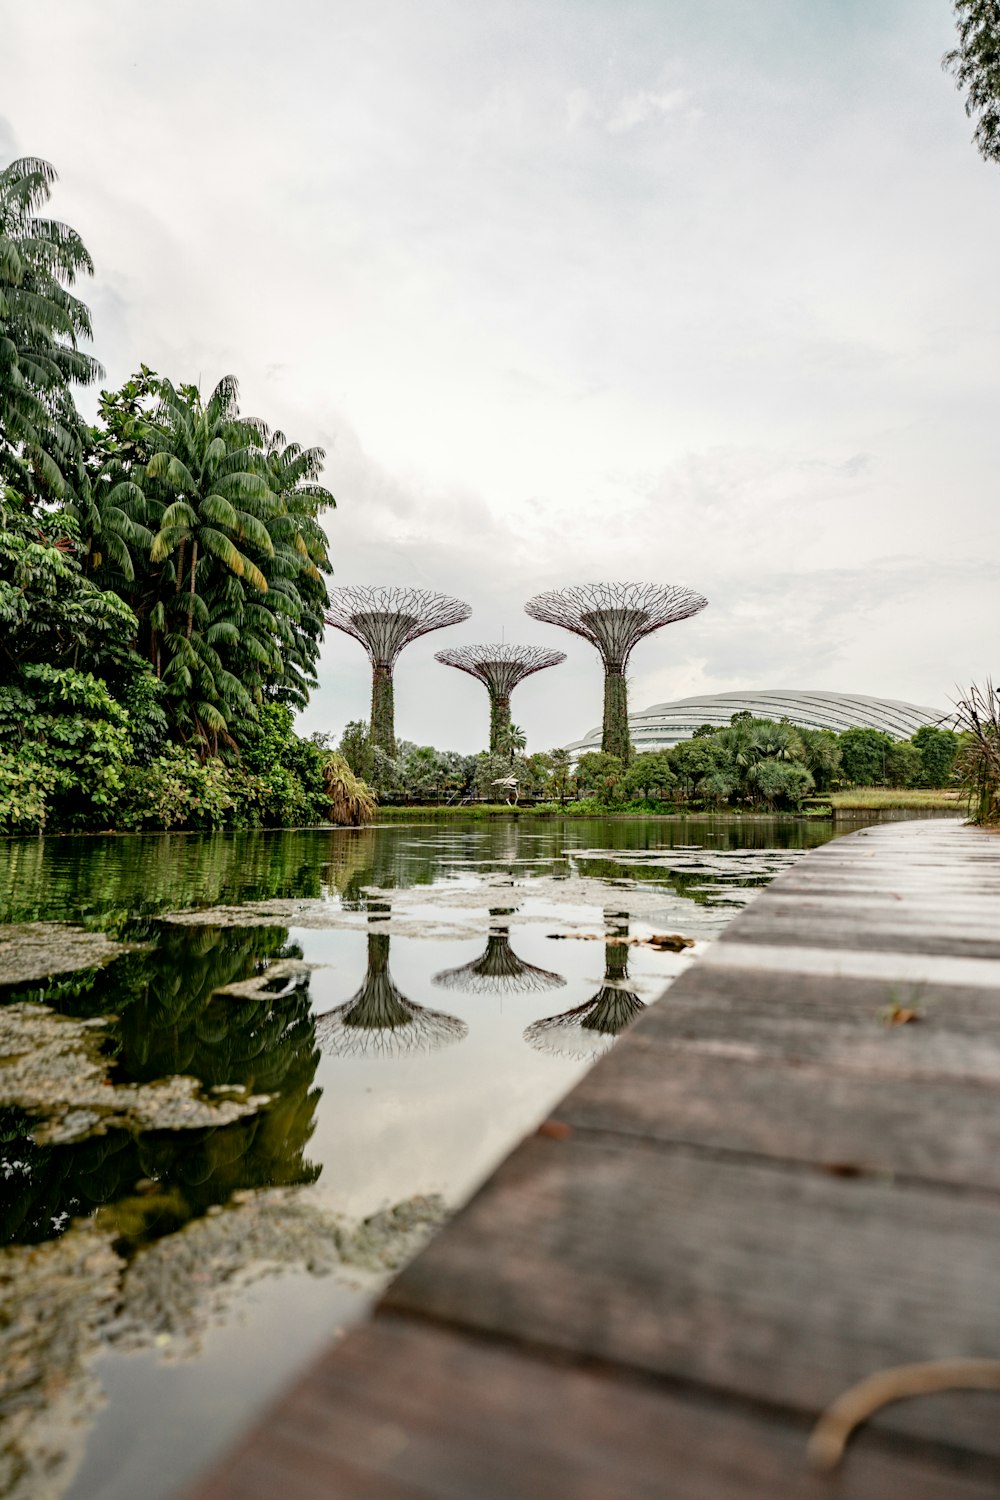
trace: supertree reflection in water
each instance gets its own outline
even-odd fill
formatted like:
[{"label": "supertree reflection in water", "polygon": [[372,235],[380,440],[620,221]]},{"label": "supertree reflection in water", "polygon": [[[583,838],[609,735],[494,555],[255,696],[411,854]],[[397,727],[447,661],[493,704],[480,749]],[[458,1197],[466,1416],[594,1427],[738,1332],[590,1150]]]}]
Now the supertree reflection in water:
[{"label": "supertree reflection in water", "polygon": [[324,1052],[340,1056],[376,1055],[399,1056],[414,1052],[428,1052],[461,1040],[467,1035],[468,1027],[459,1018],[415,1004],[402,995],[388,970],[390,935],[386,933],[368,932],[368,967],[364,982],[350,1001],[320,1016],[316,1022],[317,1043]]},{"label": "supertree reflection in water", "polygon": [[468,993],[498,995],[522,992],[539,992],[564,986],[566,981],[562,975],[531,964],[521,959],[510,946],[509,927],[499,926],[490,930],[485,951],[476,959],[464,965],[442,971],[432,977],[435,985]]},{"label": "supertree reflection in water", "polygon": [[[645,1007],[638,995],[624,986],[628,978],[628,945],[624,942],[608,942],[606,946],[605,979],[601,987],[591,999],[572,1010],[538,1020],[525,1029],[524,1038],[534,1048],[558,1056],[581,1059],[596,1058],[610,1050],[620,1032],[632,1022]],[[615,935],[623,935],[619,928]]]}]

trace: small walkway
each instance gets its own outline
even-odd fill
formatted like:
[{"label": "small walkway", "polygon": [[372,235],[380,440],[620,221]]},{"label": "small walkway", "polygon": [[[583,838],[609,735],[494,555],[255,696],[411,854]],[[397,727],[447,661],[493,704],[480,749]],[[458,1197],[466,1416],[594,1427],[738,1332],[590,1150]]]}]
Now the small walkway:
[{"label": "small walkway", "polygon": [[805,1465],[805,1439],[818,1414],[849,1385],[891,1365],[955,1357],[1000,1358],[1000,837],[942,820],[886,824],[817,848],[762,894],[590,1073],[390,1288],[371,1319],[329,1350],[198,1492],[202,1500],[755,1500],[986,1500],[1000,1485],[1000,1392],[955,1392],[888,1405],[858,1434],[835,1478],[815,1477]]}]

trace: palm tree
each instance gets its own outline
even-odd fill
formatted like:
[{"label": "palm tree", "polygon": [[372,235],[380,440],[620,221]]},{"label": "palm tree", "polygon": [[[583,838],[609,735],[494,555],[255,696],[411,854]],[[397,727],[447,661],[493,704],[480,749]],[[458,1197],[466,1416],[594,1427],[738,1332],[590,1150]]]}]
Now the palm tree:
[{"label": "palm tree", "polygon": [[145,470],[152,511],[159,513],[148,560],[160,566],[156,603],[148,614],[150,660],[180,708],[180,727],[213,752],[220,736],[231,738],[229,720],[233,712],[253,716],[253,701],[240,679],[225,667],[219,648],[236,643],[241,635],[230,608],[243,592],[227,584],[246,584],[259,597],[268,593],[268,581],[260,565],[274,557],[275,548],[265,522],[277,514],[278,502],[261,470],[260,449],[266,435],[260,423],[239,416],[236,379],[225,377],[204,402],[196,386],[175,387],[166,379],[157,383],[158,406],[149,425],[152,452]]},{"label": "palm tree", "polygon": [[81,272],[93,273],[92,261],[78,233],[63,223],[38,216],[38,210],[48,201],[56,173],[49,163],[36,158],[19,158],[0,171],[0,469],[25,488],[34,488],[39,477],[51,494],[63,492],[62,466],[79,447],[79,419],[69,389],[70,381],[88,385],[102,374],[99,364],[80,348],[80,340],[92,336],[88,307],[68,290]]},{"label": "palm tree", "polygon": [[67,479],[67,510],[78,522],[82,547],[81,563],[88,573],[105,572],[109,586],[135,583],[136,563],[148,553],[153,540],[151,532],[145,524],[148,508],[143,490],[128,474],[117,458],[105,458],[96,451],[92,462],[78,461]]}]

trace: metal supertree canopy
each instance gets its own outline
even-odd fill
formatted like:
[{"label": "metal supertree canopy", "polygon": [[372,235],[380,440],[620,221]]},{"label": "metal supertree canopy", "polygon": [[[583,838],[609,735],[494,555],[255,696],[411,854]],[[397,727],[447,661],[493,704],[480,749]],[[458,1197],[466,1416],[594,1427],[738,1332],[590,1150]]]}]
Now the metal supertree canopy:
[{"label": "metal supertree canopy", "polygon": [[524,1029],[524,1039],[534,1048],[554,1054],[578,1058],[595,1057],[610,1049],[616,1037],[645,1008],[644,1003],[634,992],[606,984],[589,1001],[569,1011],[538,1020]]},{"label": "metal supertree canopy", "polygon": [[435,653],[435,659],[442,664],[462,670],[485,684],[492,695],[502,699],[509,698],[515,686],[528,676],[566,661],[565,653],[538,647],[505,643],[493,643],[451,648]]},{"label": "metal supertree canopy", "polygon": [[537,595],[524,608],[532,618],[559,626],[580,635],[596,646],[608,666],[623,670],[634,647],[644,636],[669,624],[699,612],[708,602],[703,596],[683,586],[625,582],[605,582],[569,587]]},{"label": "metal supertree canopy", "polygon": [[326,623],[352,636],[363,644],[376,665],[391,667],[405,645],[422,635],[464,621],[472,613],[469,605],[453,597],[425,590],[394,586],[350,586],[332,589],[330,596],[330,606],[325,616]]}]

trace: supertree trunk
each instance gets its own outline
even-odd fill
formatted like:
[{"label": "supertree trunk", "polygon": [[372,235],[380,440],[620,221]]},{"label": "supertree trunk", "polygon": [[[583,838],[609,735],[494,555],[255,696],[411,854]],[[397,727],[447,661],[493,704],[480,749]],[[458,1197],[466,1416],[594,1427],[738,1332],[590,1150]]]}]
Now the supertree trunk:
[{"label": "supertree trunk", "polygon": [[633,751],[628,718],[628,697],[627,680],[624,673],[616,668],[606,668],[604,688],[604,708],[602,742],[602,751],[619,757],[625,765],[631,760]]},{"label": "supertree trunk", "polygon": [[396,754],[396,744],[394,728],[394,688],[392,667],[377,662],[373,668],[369,741],[373,748],[377,748],[390,758],[394,758]]},{"label": "supertree trunk", "polygon": [[490,705],[491,710],[490,721],[490,754],[498,754],[505,741],[505,737],[511,726],[510,696],[491,696]]},{"label": "supertree trunk", "polygon": [[481,681],[488,690],[490,705],[490,754],[499,754],[511,725],[510,699],[514,688],[527,677],[564,661],[564,653],[506,642],[468,646],[436,652],[436,661],[454,667]]}]

